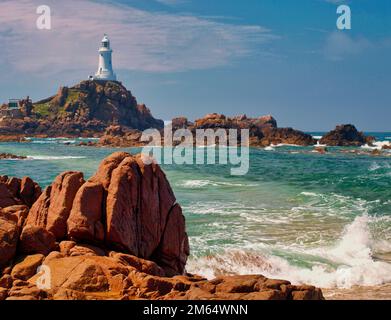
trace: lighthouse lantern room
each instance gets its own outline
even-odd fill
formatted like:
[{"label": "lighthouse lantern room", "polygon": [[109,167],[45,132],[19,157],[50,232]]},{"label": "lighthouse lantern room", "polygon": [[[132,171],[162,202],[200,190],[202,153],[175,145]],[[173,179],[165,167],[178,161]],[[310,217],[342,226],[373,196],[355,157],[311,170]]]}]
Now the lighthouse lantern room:
[{"label": "lighthouse lantern room", "polygon": [[99,63],[98,70],[95,75],[96,76],[89,77],[93,80],[100,80],[117,81],[116,76],[113,70],[112,63],[112,50],[110,46],[110,41],[107,35],[105,34],[102,40],[100,49],[99,50]]}]

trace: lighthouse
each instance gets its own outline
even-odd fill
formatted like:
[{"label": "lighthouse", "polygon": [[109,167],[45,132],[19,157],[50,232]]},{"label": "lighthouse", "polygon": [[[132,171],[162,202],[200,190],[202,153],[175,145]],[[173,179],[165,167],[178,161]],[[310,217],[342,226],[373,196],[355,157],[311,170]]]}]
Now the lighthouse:
[{"label": "lighthouse", "polygon": [[105,34],[102,40],[100,49],[99,50],[99,63],[98,70],[95,75],[96,76],[90,77],[94,80],[101,80],[116,81],[117,79],[112,67],[112,50],[110,46],[110,41],[107,35]]}]

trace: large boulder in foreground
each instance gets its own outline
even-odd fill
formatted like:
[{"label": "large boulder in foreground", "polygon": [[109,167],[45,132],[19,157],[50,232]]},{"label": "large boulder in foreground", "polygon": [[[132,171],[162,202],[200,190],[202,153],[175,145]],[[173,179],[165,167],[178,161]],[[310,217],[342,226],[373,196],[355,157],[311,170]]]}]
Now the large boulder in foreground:
[{"label": "large boulder in foreground", "polygon": [[328,133],[324,136],[322,138],[319,142],[326,145],[331,146],[361,146],[365,144],[373,142],[374,138],[372,137],[366,137],[363,133],[358,131],[354,125],[349,124],[345,125],[339,125],[333,130]]},{"label": "large boulder in foreground", "polygon": [[81,172],[66,172],[57,177],[52,185],[47,188],[33,206],[27,218],[26,224],[22,233],[22,247],[26,253],[43,253],[42,242],[53,248],[53,239],[59,241],[69,238],[81,242],[85,242],[109,248],[113,248],[146,259],[154,261],[165,270],[167,275],[183,274],[189,250],[188,240],[185,228],[185,219],[165,175],[158,165],[153,163],[145,165],[140,156],[135,156],[122,152],[118,152],[103,160],[96,174],[85,182]]}]

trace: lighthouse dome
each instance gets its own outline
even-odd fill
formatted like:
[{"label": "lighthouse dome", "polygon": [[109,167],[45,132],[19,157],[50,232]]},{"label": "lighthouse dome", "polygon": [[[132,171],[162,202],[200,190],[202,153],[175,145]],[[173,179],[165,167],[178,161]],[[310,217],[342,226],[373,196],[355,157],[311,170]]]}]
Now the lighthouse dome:
[{"label": "lighthouse dome", "polygon": [[102,44],[101,48],[106,49],[110,49],[110,41],[107,35],[105,34],[103,38],[101,44],[102,42]]}]

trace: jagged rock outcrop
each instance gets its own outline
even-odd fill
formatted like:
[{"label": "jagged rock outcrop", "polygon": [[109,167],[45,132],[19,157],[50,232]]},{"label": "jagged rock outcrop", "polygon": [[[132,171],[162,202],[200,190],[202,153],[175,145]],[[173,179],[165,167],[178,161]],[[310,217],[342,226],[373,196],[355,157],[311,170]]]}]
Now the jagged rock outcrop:
[{"label": "jagged rock outcrop", "polygon": [[194,124],[190,122],[185,118],[175,118],[172,122],[173,130],[184,128],[191,130],[194,136],[197,129],[201,129],[205,130],[210,129],[216,130],[221,129],[229,130],[230,129],[234,129],[238,130],[238,138],[240,138],[240,129],[249,129],[250,145],[264,147],[273,144],[283,144],[312,145],[316,143],[312,136],[290,128],[277,128],[277,121],[270,115],[264,116],[257,118],[249,118],[245,115],[243,115],[232,117],[227,117],[221,114],[213,113],[196,120]]},{"label": "jagged rock outcrop", "polygon": [[250,145],[264,147],[271,145],[284,144],[292,144],[305,146],[317,144],[315,140],[312,136],[291,128],[278,128],[276,120],[270,115],[257,118],[249,118],[245,115],[233,117],[229,117],[219,114],[209,114],[202,118],[195,121],[194,125],[189,127],[188,128],[194,131],[198,129],[248,129],[250,137]]},{"label": "jagged rock outcrop", "polygon": [[26,103],[22,104],[26,112],[25,116],[17,119],[6,117],[0,120],[0,135],[12,135],[25,134],[34,135],[45,134],[49,136],[73,136],[77,135],[90,136],[102,134],[109,125],[120,125],[132,129],[144,130],[150,128],[163,128],[163,121],[155,119],[148,108],[142,104],[138,104],[135,97],[120,82],[110,81],[93,81],[87,80],[69,88],[61,86],[56,95],[37,102],[32,105]]},{"label": "jagged rock outcrop", "polygon": [[[276,120],[270,115],[257,118],[249,118],[245,115],[233,117],[227,117],[224,115],[214,113],[197,120],[193,123],[184,117],[175,118],[172,120],[171,127],[173,131],[181,129],[186,129],[190,130],[193,136],[193,144],[197,144],[196,137],[197,130],[215,130],[224,129],[222,130],[236,129],[238,140],[241,138],[241,129],[249,129],[250,146],[264,147],[272,145],[285,144],[290,144],[306,146],[316,144],[316,140],[312,136],[291,128],[278,128]],[[82,143],[81,145],[93,146],[130,147],[143,146],[150,142],[148,141],[141,141],[142,132],[135,130],[127,130],[120,126],[110,126],[97,143]],[[160,135],[161,138],[160,145],[165,145],[164,134],[162,131]],[[173,145],[179,144],[179,141],[172,141]],[[210,142],[213,144],[219,143],[219,140]]]},{"label": "jagged rock outcrop", "polygon": [[186,117],[178,117],[173,119],[172,118],[171,126],[172,124],[172,129],[175,130],[187,128],[193,125],[193,123],[189,121]]},{"label": "jagged rock outcrop", "polygon": [[249,118],[245,115],[242,115],[234,117],[227,117],[221,114],[214,113],[212,114],[208,114],[202,118],[196,120],[193,126],[190,126],[191,129],[220,129],[218,128],[227,129],[249,129],[251,135],[260,135],[263,129],[268,128],[277,128],[277,121],[271,116],[264,116],[257,118]]},{"label": "jagged rock outcrop", "polygon": [[104,135],[96,142],[92,142],[90,141],[86,143],[80,143],[79,146],[87,146],[106,147],[104,146],[113,147],[126,147],[124,148],[133,147],[137,147],[147,144],[141,141],[142,132],[138,130],[128,129],[121,126],[117,126],[113,125],[113,126],[108,127],[105,131]]},{"label": "jagged rock outcrop", "polygon": [[[140,156],[132,156],[127,153],[120,152],[114,154],[103,161],[95,175],[85,182],[81,172],[66,172],[57,177],[52,185],[48,187],[38,200],[33,205],[22,233],[22,238],[30,237],[28,242],[33,242],[36,247],[36,251],[30,247],[27,253],[42,253],[41,242],[52,243],[47,232],[53,235],[55,240],[60,241],[68,237],[83,242],[88,242],[122,250],[139,257],[156,261],[169,274],[177,274],[183,272],[189,251],[184,219],[180,206],[176,204],[176,199],[166,178],[160,167],[154,164],[145,165]],[[32,241],[34,232],[38,235],[36,240]]]},{"label": "jagged rock outcrop", "polygon": [[374,138],[365,136],[363,133],[358,131],[354,125],[349,124],[345,125],[339,125],[333,130],[326,134],[320,141],[320,143],[330,146],[361,146],[368,143],[372,143],[374,140]]},{"label": "jagged rock outcrop", "polygon": [[0,176],[0,208],[3,208],[16,205],[26,205],[30,207],[37,199],[41,195],[41,190],[40,186],[31,179],[29,177],[25,177],[21,179],[14,177],[10,178],[6,176]]},{"label": "jagged rock outcrop", "polygon": [[312,136],[301,131],[296,130],[291,128],[266,128],[262,131],[263,137],[254,137],[252,140],[252,145],[257,145],[265,147],[267,146],[274,145],[284,144],[293,145],[308,146],[316,144],[316,140]]},{"label": "jagged rock outcrop", "polygon": [[144,299],[213,299],[294,300],[323,299],[321,290],[310,286],[295,286],[284,280],[271,280],[259,275],[221,277],[211,281],[185,272],[185,264],[190,251],[185,226],[185,219],[165,175],[157,164],[145,164],[141,157],[122,152],[117,152],[105,159],[101,164],[95,175],[85,182],[81,172],[64,172],[46,189],[31,208],[20,205],[0,209],[0,300],[83,299],[119,299],[123,300]]}]

